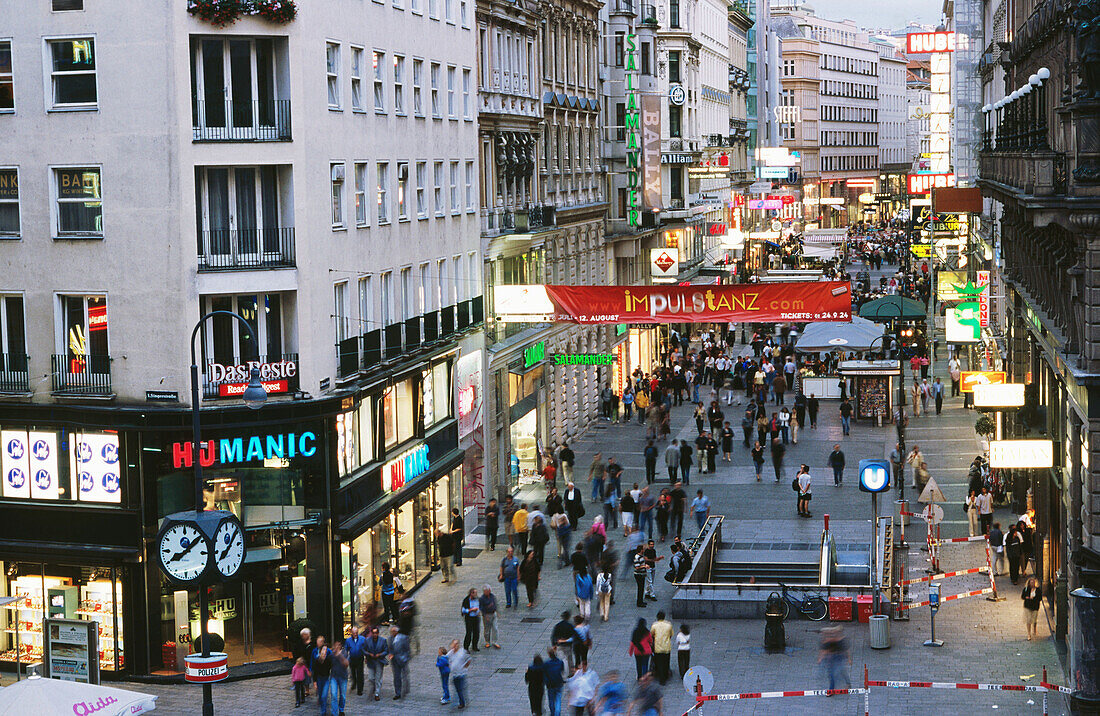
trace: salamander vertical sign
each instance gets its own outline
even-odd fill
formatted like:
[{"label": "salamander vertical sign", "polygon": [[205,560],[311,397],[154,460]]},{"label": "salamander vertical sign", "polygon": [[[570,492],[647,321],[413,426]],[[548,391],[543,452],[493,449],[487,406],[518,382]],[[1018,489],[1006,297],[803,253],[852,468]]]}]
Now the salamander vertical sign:
[{"label": "salamander vertical sign", "polygon": [[630,33],[625,36],[624,81],[626,105],[625,123],[627,171],[627,221],[631,226],[641,226],[641,185],[642,179],[641,162],[642,156],[640,143],[641,127],[641,116],[639,104],[639,76],[637,63],[638,39],[636,34]]}]

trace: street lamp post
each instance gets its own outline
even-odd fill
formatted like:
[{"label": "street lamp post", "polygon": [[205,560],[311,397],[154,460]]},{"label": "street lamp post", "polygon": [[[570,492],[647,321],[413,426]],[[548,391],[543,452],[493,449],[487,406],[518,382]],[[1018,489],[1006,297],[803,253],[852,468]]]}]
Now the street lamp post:
[{"label": "street lamp post", "polygon": [[[899,500],[904,500],[904,462],[905,440],[905,416],[904,411],[905,401],[904,370],[902,365],[900,332],[897,319],[894,323],[894,335],[887,333],[874,339],[868,349],[869,353],[876,342],[885,338],[893,338],[897,355],[899,373],[898,378],[898,418],[894,421],[896,427],[900,452],[903,460],[901,473],[898,477]],[[900,320],[900,307],[898,316]]]},{"label": "street lamp post", "polygon": [[[205,501],[203,497],[203,483],[202,464],[200,460],[200,443],[201,437],[200,414],[199,371],[195,348],[195,341],[205,321],[214,316],[228,316],[241,322],[247,330],[250,348],[258,355],[258,349],[253,326],[244,318],[238,314],[228,311],[221,310],[210,312],[202,316],[192,331],[190,343],[191,364],[190,371],[191,404],[192,410],[192,456],[195,478],[194,482],[195,502],[195,509],[197,513],[205,512]],[[252,409],[259,409],[265,403],[267,395],[260,379],[259,369],[253,368],[250,373],[249,382],[242,395],[245,405]],[[207,584],[198,584],[201,653],[203,657],[210,657],[210,641],[207,621],[208,605]],[[212,685],[204,682],[202,716],[213,716]]]}]

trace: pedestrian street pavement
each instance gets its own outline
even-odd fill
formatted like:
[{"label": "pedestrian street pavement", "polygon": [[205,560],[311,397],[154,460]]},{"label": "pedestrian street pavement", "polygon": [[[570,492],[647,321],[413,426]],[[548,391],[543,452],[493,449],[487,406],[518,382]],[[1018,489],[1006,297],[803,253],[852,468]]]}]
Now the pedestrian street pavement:
[{"label": "pedestrian street pavement", "polygon": [[[835,401],[823,401],[818,430],[803,430],[798,445],[789,446],[783,480],[775,485],[767,463],[763,482],[756,483],[747,451],[737,441],[731,464],[720,463],[714,475],[692,475],[690,488],[704,488],[717,514],[724,514],[723,540],[814,542],[820,537],[822,515],[828,512],[838,542],[867,541],[869,530],[869,497],[856,488],[854,467],[862,457],[883,457],[893,446],[893,429],[856,422],[849,437],[842,437]],[[946,643],[939,649],[923,647],[930,628],[928,609],[913,609],[911,620],[890,622],[892,647],[883,651],[869,649],[867,624],[850,623],[843,625],[851,647],[853,681],[862,680],[862,664],[868,665],[872,679],[959,681],[1035,685],[1045,663],[1054,681],[1064,683],[1046,618],[1040,618],[1040,641],[1026,642],[1018,587],[998,578],[1005,601],[991,602],[979,597],[945,603],[937,615],[935,635]],[[761,620],[699,620],[692,622],[692,662],[714,672],[716,693],[825,688],[828,682],[816,659],[822,624],[791,617],[786,624],[787,647],[783,653],[765,653]],[[559,571],[548,557],[536,607],[504,610],[498,618],[501,649],[483,650],[473,655],[468,714],[530,714],[523,674],[534,653],[544,651],[560,611],[574,607],[569,569]],[[387,669],[381,702],[350,696],[345,714],[443,713],[457,707],[439,705],[440,684],[433,660],[437,647],[464,635],[459,603],[468,589],[490,583],[503,601],[495,579],[502,550],[465,558],[455,585],[442,585],[435,574],[415,595],[422,611],[419,629],[420,652],[412,661],[412,692],[404,701],[393,701],[392,681]],[[1016,714],[1041,713],[1041,693],[876,688],[870,698],[871,713],[898,714],[985,711]],[[632,685],[635,665],[626,652],[630,632],[639,616],[651,623],[658,608],[669,608],[673,588],[658,577],[655,584],[659,600],[643,611],[633,605],[632,583],[618,599],[608,623],[593,622],[591,662],[598,674],[617,669]],[[603,422],[572,442],[577,454],[576,480],[588,495],[586,474],[594,450],[615,455],[625,467],[624,485],[644,481],[644,427]],[[960,399],[948,399],[943,415],[915,418],[909,423],[923,441],[935,477],[940,465],[973,453],[978,444],[961,439],[972,435],[973,414],[962,411]],[[218,684],[213,688],[218,714],[295,714],[289,677],[281,676]],[[705,707],[703,714],[863,714],[861,695],[725,702]],[[197,714],[198,689],[192,685],[131,685],[159,695],[158,713]],[[809,464],[814,478],[813,518],[797,518],[789,480],[800,461]],[[984,563],[984,550],[979,543],[946,546],[941,559],[944,569],[962,569]],[[834,443],[840,442],[849,463],[842,488],[833,488],[825,460]],[[915,519],[909,531],[911,577],[924,574],[923,525]],[[945,493],[950,499],[945,536],[966,533],[965,518],[955,516],[957,479],[952,471],[945,481]],[[666,714],[681,714],[694,703],[674,677],[664,688]],[[978,573],[943,582],[944,595],[987,586],[987,577]],[[689,406],[675,408],[673,437],[695,437]],[[1064,697],[1050,695],[1050,714],[1068,713]],[[519,499],[541,503],[542,487],[529,487]],[[592,504],[582,522],[587,526],[597,511]],[[912,598],[926,598],[917,584]]]}]

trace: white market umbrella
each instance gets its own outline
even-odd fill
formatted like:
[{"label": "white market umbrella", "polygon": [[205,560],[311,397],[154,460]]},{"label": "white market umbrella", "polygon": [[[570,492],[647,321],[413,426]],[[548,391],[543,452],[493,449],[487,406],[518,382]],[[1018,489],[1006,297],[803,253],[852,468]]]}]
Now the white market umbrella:
[{"label": "white market umbrella", "polygon": [[33,675],[26,679],[0,690],[0,716],[82,716],[119,716],[145,713],[155,709],[155,695],[130,691],[119,688],[45,678]]}]

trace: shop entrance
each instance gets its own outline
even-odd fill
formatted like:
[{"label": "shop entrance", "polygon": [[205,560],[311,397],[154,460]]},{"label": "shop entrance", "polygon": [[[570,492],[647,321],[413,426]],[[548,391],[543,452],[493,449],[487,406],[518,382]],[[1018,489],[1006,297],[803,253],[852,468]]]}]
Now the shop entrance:
[{"label": "shop entrance", "polygon": [[[275,661],[285,656],[289,603],[288,596],[291,592],[289,572],[279,569],[278,562],[253,562],[243,567],[238,580],[213,586],[210,597],[209,631],[222,635],[225,641],[225,650],[232,664]],[[198,634],[197,620],[192,626],[192,634]]]}]

